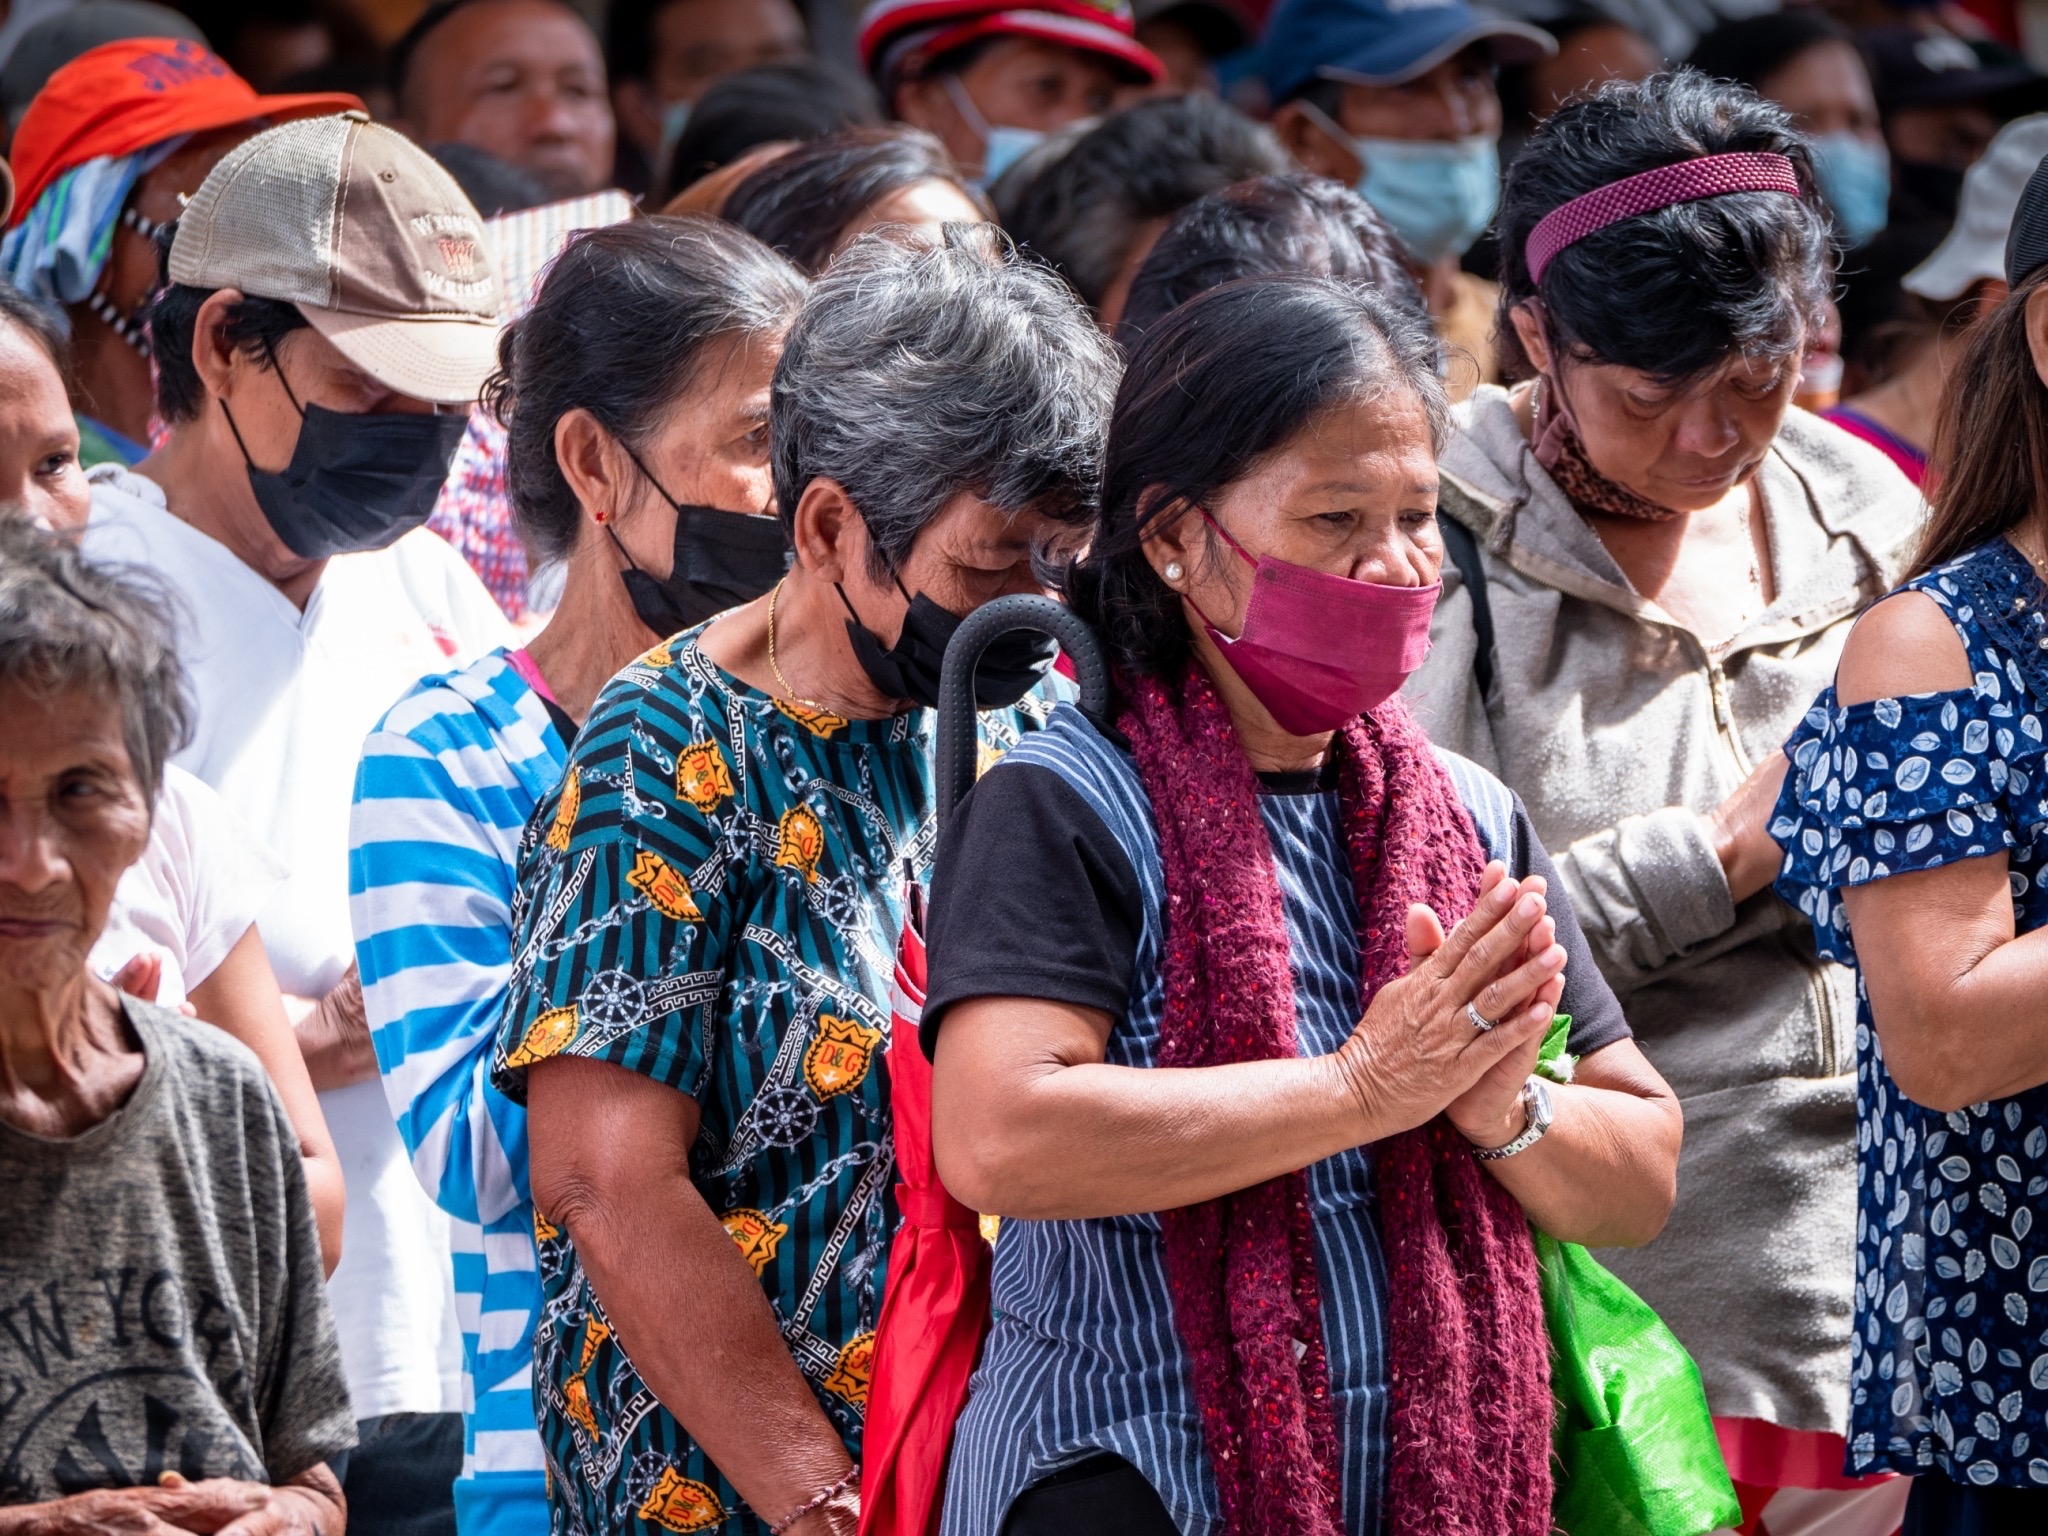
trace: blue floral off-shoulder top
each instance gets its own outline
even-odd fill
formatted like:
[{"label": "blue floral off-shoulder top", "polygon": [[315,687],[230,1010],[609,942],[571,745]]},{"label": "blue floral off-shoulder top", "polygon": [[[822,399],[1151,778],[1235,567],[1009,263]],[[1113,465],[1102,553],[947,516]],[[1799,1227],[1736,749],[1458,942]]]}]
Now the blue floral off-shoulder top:
[{"label": "blue floral off-shoulder top", "polygon": [[[1859,1206],[1848,1472],[1940,1470],[1952,1479],[1977,1485],[2048,1486],[2048,1086],[1944,1115],[1907,1100],[1887,1074],[1860,973],[1858,979]],[[1843,889],[1968,858],[2007,854],[2017,930],[2023,934],[2048,922],[2048,742],[2048,592],[2020,553],[2000,537],[1905,585],[1939,604],[1968,651],[1972,687],[1841,707],[1831,689],[1821,695],[1785,749],[1794,761],[1769,830],[1787,854],[1774,889],[1811,919],[1822,954],[1855,967],[1855,942],[1840,898]]]}]

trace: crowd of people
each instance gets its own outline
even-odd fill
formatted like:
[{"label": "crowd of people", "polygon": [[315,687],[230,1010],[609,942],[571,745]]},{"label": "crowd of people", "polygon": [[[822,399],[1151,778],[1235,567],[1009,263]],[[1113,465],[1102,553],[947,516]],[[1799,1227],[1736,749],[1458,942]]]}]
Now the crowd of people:
[{"label": "crowd of people", "polygon": [[[1430,0],[869,0],[840,35],[787,0],[451,0],[227,21],[142,0],[80,0],[0,24],[0,1323],[0,1536],[715,1532],[850,1536],[1544,1536],[1568,1505],[1555,1249],[1586,1248],[1684,1347],[1718,1513],[1645,1536],[1973,1536],[2048,1526],[2048,960],[2048,209],[2048,89],[2015,11]],[[1062,633],[1000,631],[963,674],[948,645],[978,609],[1049,596]],[[956,807],[942,778],[952,698],[978,775]]]}]

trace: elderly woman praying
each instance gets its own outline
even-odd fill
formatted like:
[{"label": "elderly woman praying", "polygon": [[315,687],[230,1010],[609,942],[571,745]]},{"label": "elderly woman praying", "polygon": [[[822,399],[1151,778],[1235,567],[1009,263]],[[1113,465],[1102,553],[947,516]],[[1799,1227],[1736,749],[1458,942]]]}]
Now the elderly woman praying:
[{"label": "elderly woman praying", "polygon": [[[1480,768],[1433,749],[1393,695],[1422,654],[1443,556],[1434,514],[1445,406],[1428,326],[1409,309],[1321,278],[1239,280],[1198,296],[1146,331],[1113,408],[1099,524],[1065,591],[1111,651],[1118,689],[1108,719],[1067,708],[986,772],[949,829],[932,897],[925,1043],[934,1054],[934,1145],[940,1174],[959,1199],[1007,1218],[994,1257],[993,1324],[951,1454],[947,1536],[1116,1533],[1546,1533],[1551,1527],[1548,1355],[1529,1222],[1565,1240],[1639,1244],[1658,1232],[1671,1201],[1681,1122],[1674,1100],[1636,1049],[1517,799]],[[1532,1074],[1554,1014],[1569,1013],[1577,1082],[1547,1089]]]}]

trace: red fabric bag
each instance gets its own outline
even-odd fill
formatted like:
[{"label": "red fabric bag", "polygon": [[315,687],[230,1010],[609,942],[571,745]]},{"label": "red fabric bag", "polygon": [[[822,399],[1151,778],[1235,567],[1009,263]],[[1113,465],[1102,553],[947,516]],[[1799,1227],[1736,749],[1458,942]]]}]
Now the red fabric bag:
[{"label": "red fabric bag", "polygon": [[861,1536],[937,1536],[951,1440],[989,1320],[992,1252],[980,1235],[978,1215],[946,1192],[935,1171],[931,1143],[931,1068],[918,1038],[927,980],[922,889],[911,885],[892,989],[892,1034],[885,1060],[889,1074],[902,1223],[893,1240],[872,1363],[863,1440]]}]

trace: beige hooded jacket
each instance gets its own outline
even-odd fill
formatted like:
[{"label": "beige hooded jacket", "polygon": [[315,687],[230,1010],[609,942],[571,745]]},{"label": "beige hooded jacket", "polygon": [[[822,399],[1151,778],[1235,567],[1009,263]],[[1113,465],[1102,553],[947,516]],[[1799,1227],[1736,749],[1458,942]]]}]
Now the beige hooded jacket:
[{"label": "beige hooded jacket", "polygon": [[1715,1415],[1761,1418],[1791,1429],[1845,1430],[1855,1199],[1854,992],[1849,972],[1818,960],[1805,919],[1766,891],[1735,907],[1704,819],[1787,736],[1832,676],[1853,618],[1899,577],[1925,512],[1918,492],[1880,453],[1801,410],[1790,411],[1760,473],[1776,596],[1769,608],[1717,651],[1641,596],[1532,455],[1502,389],[1486,386],[1456,411],[1459,429],[1441,458],[1441,510],[1472,530],[1480,547],[1494,631],[1492,690],[1478,693],[1473,601],[1448,559],[1428,659],[1405,694],[1436,742],[1492,768],[1524,801],[1643,1050],[1681,1096],[1686,1117],[1678,1203],[1664,1234],[1647,1248],[1599,1255],[1669,1323],[1698,1361]]}]

